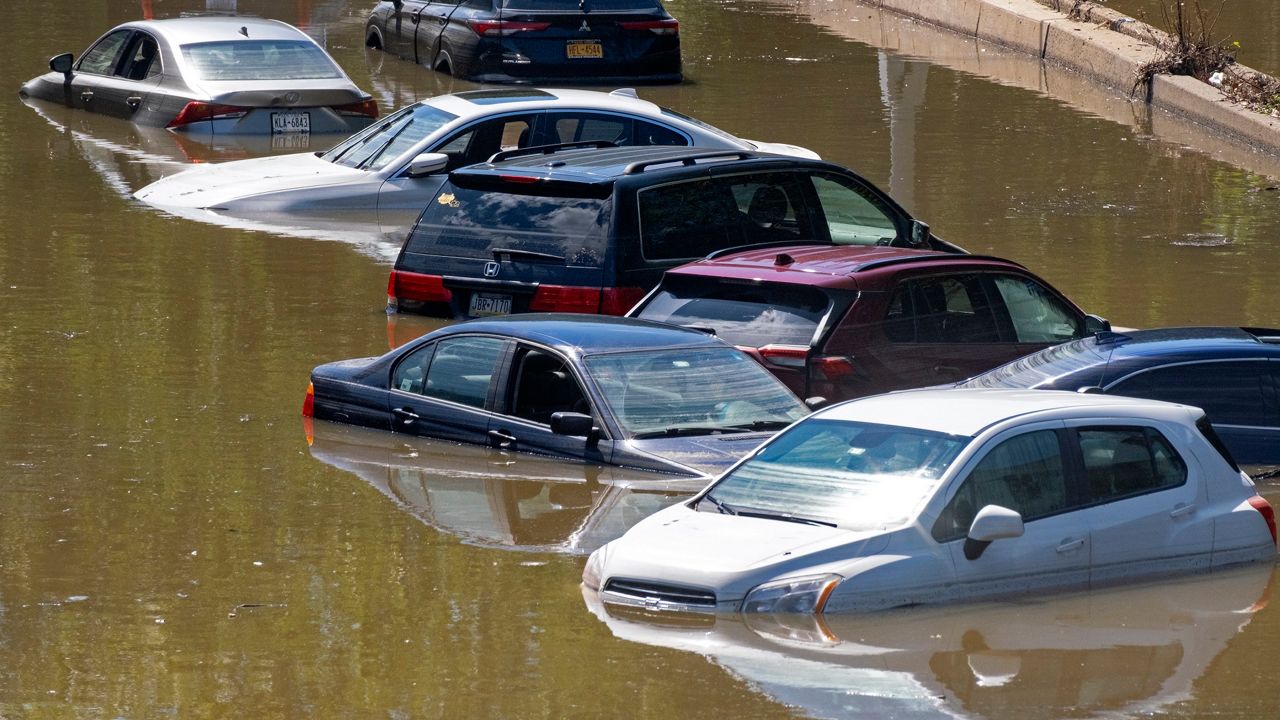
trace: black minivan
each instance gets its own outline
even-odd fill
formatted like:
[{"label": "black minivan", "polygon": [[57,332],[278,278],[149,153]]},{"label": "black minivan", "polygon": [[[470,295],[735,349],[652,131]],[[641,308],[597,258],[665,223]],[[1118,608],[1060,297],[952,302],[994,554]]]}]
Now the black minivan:
[{"label": "black minivan", "polygon": [[397,259],[388,287],[388,309],[459,318],[541,311],[623,314],[656,284],[665,270],[725,249],[771,243],[886,245],[964,252],[930,234],[928,226],[912,218],[892,199],[850,170],[822,161],[743,151],[721,151],[679,147],[601,147],[601,143],[580,143],[500,152],[488,162],[454,170],[417,221]]}]

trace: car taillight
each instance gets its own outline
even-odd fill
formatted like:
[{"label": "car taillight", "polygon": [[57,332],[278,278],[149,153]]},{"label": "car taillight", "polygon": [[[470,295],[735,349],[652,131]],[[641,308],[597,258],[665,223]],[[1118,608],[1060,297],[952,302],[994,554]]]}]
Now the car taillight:
[{"label": "car taillight", "polygon": [[624,315],[644,297],[646,293],[645,289],[637,287],[620,287],[616,288],[606,288],[603,292],[600,313],[606,315]]},{"label": "car taillight", "polygon": [[309,382],[302,408],[302,415],[305,417],[310,418],[314,416],[314,387],[313,383]]},{"label": "car taillight", "polygon": [[443,286],[443,277],[397,270],[393,270],[389,278],[387,291],[388,299],[388,307],[395,309],[400,301],[408,300],[412,301],[448,303],[452,297],[452,292]]},{"label": "car taillight", "polygon": [[662,20],[626,21],[618,23],[621,28],[625,30],[646,30],[658,35],[676,35],[679,31],[679,22],[675,19],[665,19]]},{"label": "car taillight", "polygon": [[547,22],[525,22],[494,20],[486,20],[475,19],[467,21],[467,25],[478,35],[485,37],[505,37],[519,32],[536,31],[541,31],[550,27],[551,23]]},{"label": "car taillight", "polygon": [[770,344],[758,348],[759,355],[768,362],[777,366],[798,369],[804,368],[809,354],[809,348],[802,346]]},{"label": "car taillight", "polygon": [[599,313],[601,306],[601,292],[599,288],[549,285],[540,285],[530,302],[529,309],[533,311],[579,313]]},{"label": "car taillight", "polygon": [[811,372],[818,373],[827,381],[834,382],[846,379],[856,372],[851,358],[844,356],[815,356],[810,362]]},{"label": "car taillight", "polygon": [[201,121],[217,119],[233,119],[242,117],[249,112],[249,108],[228,105],[207,103],[199,101],[192,101],[187,103],[179,113],[166,127],[175,128]]},{"label": "car taillight", "polygon": [[332,109],[340,115],[349,116],[358,116],[372,118],[377,118],[379,115],[379,110],[377,102],[371,98],[360,102],[334,106]]},{"label": "car taillight", "polygon": [[1254,495],[1248,499],[1248,503],[1264,517],[1274,545],[1277,541],[1277,528],[1275,514],[1273,509],[1269,502],[1264,498],[1258,495]]}]

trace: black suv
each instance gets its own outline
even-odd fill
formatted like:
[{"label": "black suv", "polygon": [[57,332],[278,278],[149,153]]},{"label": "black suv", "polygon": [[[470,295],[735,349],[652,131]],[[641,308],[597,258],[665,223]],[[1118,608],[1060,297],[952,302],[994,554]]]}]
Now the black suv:
[{"label": "black suv", "polygon": [[854,172],[827,162],[751,152],[659,147],[601,147],[608,143],[576,143],[497,153],[489,162],[454,170],[419,218],[398,257],[388,285],[388,308],[459,318],[537,311],[623,314],[653,287],[666,269],[730,248],[767,244],[885,245],[964,252],[930,234],[928,226],[910,217],[897,203]]}]

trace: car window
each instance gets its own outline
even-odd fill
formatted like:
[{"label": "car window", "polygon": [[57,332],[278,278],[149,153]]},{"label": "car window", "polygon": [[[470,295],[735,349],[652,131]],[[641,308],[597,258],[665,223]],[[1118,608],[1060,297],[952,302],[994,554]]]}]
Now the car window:
[{"label": "car window", "polygon": [[[390,115],[340,143],[320,156],[323,160],[354,168],[367,168],[375,164],[382,168],[413,144],[408,141],[413,138],[425,138],[458,117],[425,103],[406,107]],[[394,144],[401,149],[397,151],[390,148]]]},{"label": "car window", "polygon": [[491,380],[498,361],[504,348],[505,341],[497,338],[481,337],[463,337],[441,340],[436,345],[436,349],[426,373],[426,377],[421,395],[479,408],[485,408]]},{"label": "car window", "polygon": [[117,68],[119,56],[133,31],[126,29],[112,32],[100,40],[82,55],[76,69],[81,72],[100,75],[112,75]]},{"label": "car window", "polygon": [[1205,411],[1211,422],[1218,424],[1274,427],[1280,424],[1280,419],[1267,415],[1264,402],[1264,389],[1267,366],[1266,361],[1218,361],[1175,365],[1157,368],[1132,375],[1120,382],[1106,388],[1107,393],[1192,405]]},{"label": "car window", "polygon": [[858,422],[812,419],[798,424],[773,440],[748,460],[732,470],[710,489],[713,499],[739,512],[761,511],[830,522],[850,530],[873,530],[898,526],[909,520],[923,502],[935,492],[938,482],[970,438],[908,428]]},{"label": "car window", "polygon": [[890,341],[912,343],[988,343],[1000,341],[999,331],[980,274],[928,277],[900,282],[893,291],[882,326],[886,336]]},{"label": "car window", "polygon": [[941,513],[933,528],[933,537],[941,543],[964,537],[979,511],[989,505],[998,505],[1019,512],[1026,522],[1068,510],[1070,506],[1063,460],[1057,431],[1040,429],[1002,441],[986,454],[964,481]]},{"label": "car window", "polygon": [[546,120],[550,135],[546,142],[553,143],[564,143],[603,140],[620,146],[637,145],[664,145],[685,146],[690,143],[684,136],[668,128],[652,123],[621,116],[595,113],[567,113],[547,113]]},{"label": "car window", "polygon": [[885,203],[866,188],[843,176],[824,174],[813,174],[811,178],[832,243],[843,245],[887,245],[894,241],[898,233],[893,218],[896,214]]},{"label": "car window", "polygon": [[219,81],[331,79],[344,77],[343,73],[321,48],[309,41],[297,40],[237,40],[198,43],[182,45],[181,51],[196,80]]},{"label": "car window", "polygon": [[121,66],[120,75],[131,80],[139,81],[150,77],[159,76],[161,69],[161,63],[158,45],[155,39],[145,32],[137,32],[129,47],[126,62]]},{"label": "car window", "polygon": [[1059,343],[1081,337],[1084,331],[1083,320],[1045,287],[1031,278],[1011,275],[994,275],[993,280],[997,292],[1007,311],[1018,343]]},{"label": "car window", "polygon": [[1179,486],[1186,482],[1186,465],[1163,436],[1152,428],[1117,427],[1113,428],[1082,428],[1076,432],[1083,460],[1086,482],[1093,502],[1106,502],[1143,493]]},{"label": "car window", "polygon": [[735,199],[728,187],[709,178],[674,183],[642,189],[638,194],[642,254],[647,261],[701,258],[714,250],[746,244]]},{"label": "car window", "polygon": [[425,384],[426,373],[435,349],[435,343],[430,343],[415,350],[402,358],[393,373],[391,387],[395,390],[417,394],[422,394]]},{"label": "car window", "polygon": [[552,414],[559,412],[572,412],[592,414],[591,406],[576,380],[567,362],[561,357],[549,351],[523,347],[516,362],[516,371],[513,375],[508,414],[537,423],[549,424]]},{"label": "car window", "polygon": [[737,219],[742,225],[746,243],[782,242],[810,240],[815,237],[808,215],[804,212],[803,191],[798,172],[739,175],[722,177],[719,181],[726,183],[733,197],[737,213]]},{"label": "car window", "polygon": [[816,288],[784,284],[736,285],[696,280],[687,280],[669,275],[660,289],[638,314],[640,318],[674,324],[714,329],[717,336],[733,345],[755,347],[773,344],[809,346],[813,341],[819,324],[833,302],[824,292]]},{"label": "car window", "polygon": [[501,151],[529,147],[533,141],[531,130],[534,119],[533,114],[524,116],[496,118],[476,124],[444,140],[436,147],[435,151],[448,155],[450,159],[448,167],[452,169],[486,161],[493,155]]}]

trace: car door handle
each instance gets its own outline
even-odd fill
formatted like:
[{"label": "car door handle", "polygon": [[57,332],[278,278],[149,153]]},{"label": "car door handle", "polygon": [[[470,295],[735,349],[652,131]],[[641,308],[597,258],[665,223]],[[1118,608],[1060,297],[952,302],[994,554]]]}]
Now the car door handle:
[{"label": "car door handle", "polygon": [[1190,514],[1194,512],[1197,507],[1193,504],[1180,503],[1168,514],[1172,518],[1179,518]]},{"label": "car door handle", "polygon": [[397,408],[393,410],[393,414],[400,420],[403,425],[408,426],[420,419],[420,416],[410,408],[406,407],[404,408]]},{"label": "car door handle", "polygon": [[142,97],[138,96],[131,96],[126,99],[126,104],[132,109],[136,110],[140,105],[142,101]]},{"label": "car door handle", "polygon": [[82,101],[87,102],[91,101],[95,94],[91,91],[82,91],[80,95]]},{"label": "car door handle", "polygon": [[491,430],[487,432],[492,444],[496,447],[505,448],[511,447],[517,442],[517,438],[509,432],[505,430]]},{"label": "car door handle", "polygon": [[1078,549],[1084,545],[1085,541],[1082,537],[1075,539],[1067,539],[1062,541],[1060,545],[1056,548],[1058,553],[1064,553],[1071,552]]},{"label": "car door handle", "polygon": [[959,367],[942,365],[934,366],[933,371],[937,374],[952,376],[956,376],[960,375]]}]

